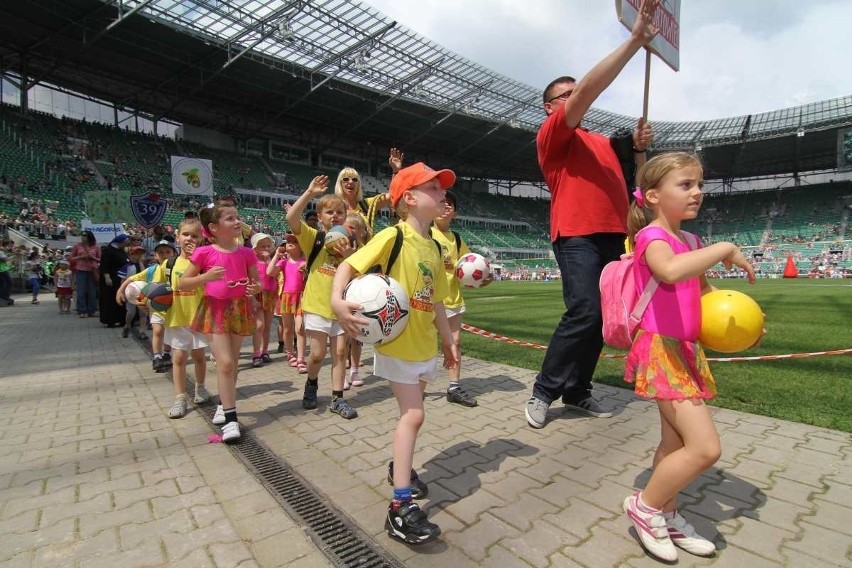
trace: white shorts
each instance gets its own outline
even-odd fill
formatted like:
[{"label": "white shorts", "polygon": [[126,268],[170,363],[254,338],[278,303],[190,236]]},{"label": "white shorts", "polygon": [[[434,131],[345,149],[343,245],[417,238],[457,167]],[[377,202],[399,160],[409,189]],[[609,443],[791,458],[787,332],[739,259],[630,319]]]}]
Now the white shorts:
[{"label": "white shorts", "polygon": [[459,316],[466,312],[465,304],[457,308],[453,308],[445,307],[445,311],[448,319],[455,316]]},{"label": "white shorts", "polygon": [[304,312],[303,315],[304,327],[305,331],[318,331],[324,333],[330,337],[334,337],[344,334],[344,331],[337,320],[331,320],[316,314]]},{"label": "white shorts", "polygon": [[414,362],[383,355],[374,350],[374,362],[373,375],[387,379],[391,382],[403,384],[418,384],[422,382],[432,383],[436,380],[438,356],[426,361]]},{"label": "white shorts", "polygon": [[161,325],[165,325],[165,317],[158,313],[151,313],[149,317],[150,322],[152,325],[157,324]]},{"label": "white shorts", "polygon": [[164,342],[173,349],[175,349],[189,352],[195,349],[206,348],[209,344],[209,339],[207,335],[195,331],[187,326],[182,327],[173,327],[165,329]]}]

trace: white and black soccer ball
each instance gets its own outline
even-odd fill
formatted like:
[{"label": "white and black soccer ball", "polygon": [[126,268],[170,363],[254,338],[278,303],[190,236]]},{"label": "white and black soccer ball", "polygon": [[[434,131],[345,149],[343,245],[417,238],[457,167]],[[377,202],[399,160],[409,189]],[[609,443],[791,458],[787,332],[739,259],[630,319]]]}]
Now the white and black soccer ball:
[{"label": "white and black soccer ball", "polygon": [[369,324],[361,328],[357,339],[364,343],[375,345],[390,342],[401,334],[407,324],[410,306],[408,295],[399,283],[394,279],[382,274],[367,274],[350,281],[344,292],[344,299],[360,304],[363,308],[356,314],[369,320]]},{"label": "white and black soccer ball", "polygon": [[470,288],[479,288],[488,279],[491,273],[490,264],[483,256],[476,253],[467,253],[460,258],[456,264],[455,269],[457,278],[463,286]]}]

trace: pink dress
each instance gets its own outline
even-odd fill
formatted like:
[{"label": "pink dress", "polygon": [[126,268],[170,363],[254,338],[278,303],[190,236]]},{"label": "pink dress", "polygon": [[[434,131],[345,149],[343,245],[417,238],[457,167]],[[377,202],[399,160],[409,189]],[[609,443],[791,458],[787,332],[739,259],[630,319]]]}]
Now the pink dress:
[{"label": "pink dress", "polygon": [[246,287],[249,283],[249,268],[257,265],[257,259],[252,250],[246,247],[240,247],[230,252],[221,251],[211,245],[197,247],[189,260],[204,273],[214,266],[221,266],[225,268],[224,279],[206,282],[204,295],[190,327],[194,330],[203,333],[251,336],[254,332],[254,320],[252,307],[246,292]]},{"label": "pink dress", "polygon": [[278,266],[282,269],[283,279],[282,289],[277,308],[277,313],[299,315],[301,314],[301,296],[305,285],[303,268],[307,260],[303,257],[297,260],[285,259],[279,261]]},{"label": "pink dress", "polygon": [[274,310],[277,298],[277,279],[267,275],[267,270],[268,262],[257,260],[257,269],[261,286],[261,291],[255,297],[259,307],[265,312],[270,312]]},{"label": "pink dress", "polygon": [[[697,341],[701,323],[700,282],[698,277],[672,284],[660,283],[639,325],[639,331],[628,354],[625,369],[625,381],[635,383],[634,389],[637,395],[660,400],[707,399],[716,396],[716,387],[702,348]],[[667,242],[675,254],[689,252],[689,246],[661,228],[647,227],[636,234],[634,271],[637,290],[640,294],[651,277],[651,271],[644,258],[645,249],[652,241],[661,240]]]}]

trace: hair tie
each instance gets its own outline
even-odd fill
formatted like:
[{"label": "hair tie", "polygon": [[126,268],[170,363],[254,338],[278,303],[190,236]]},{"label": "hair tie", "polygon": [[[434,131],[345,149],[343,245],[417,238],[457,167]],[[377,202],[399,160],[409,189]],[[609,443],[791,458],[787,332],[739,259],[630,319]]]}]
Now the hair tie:
[{"label": "hair tie", "polygon": [[636,205],[641,208],[644,208],[645,202],[641,187],[637,186],[632,194],[635,199]]},{"label": "hair tie", "polygon": [[202,236],[208,239],[212,239],[212,236],[208,229],[202,223],[201,229]]}]

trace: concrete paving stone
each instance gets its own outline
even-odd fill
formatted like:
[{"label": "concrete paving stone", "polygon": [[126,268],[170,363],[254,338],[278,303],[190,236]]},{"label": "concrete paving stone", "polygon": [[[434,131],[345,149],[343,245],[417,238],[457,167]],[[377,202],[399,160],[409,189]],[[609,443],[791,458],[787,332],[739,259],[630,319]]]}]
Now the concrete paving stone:
[{"label": "concrete paving stone", "polygon": [[268,491],[261,487],[256,485],[256,490],[235,498],[220,501],[228,517],[233,520],[237,520],[253,516],[259,513],[280,508]]},{"label": "concrete paving stone", "polygon": [[717,523],[721,523],[730,519],[737,519],[745,514],[745,512],[755,510],[755,506],[726,495],[710,490],[706,490],[701,498],[695,503],[690,506],[690,509],[703,516]]},{"label": "concrete paving stone", "polygon": [[744,517],[740,517],[741,525],[738,531],[727,539],[736,546],[757,554],[763,558],[767,558],[780,564],[784,562],[784,558],[780,551],[779,543],[796,538],[798,531],[792,532]]},{"label": "concrete paving stone", "polygon": [[812,524],[846,535],[852,546],[852,525],[850,522],[849,511],[848,507],[823,500],[823,496],[819,496],[814,499],[813,503],[814,507],[807,515],[803,515],[800,520]]},{"label": "concrete paving stone", "polygon": [[584,492],[578,494],[577,498],[587,501],[606,511],[616,515],[621,513],[623,500],[634,492],[632,488],[620,486],[612,482],[608,479],[602,479],[599,487],[593,490]]},{"label": "concrete paving stone", "polygon": [[216,543],[210,544],[208,548],[210,554],[217,568],[255,568],[258,566],[256,562],[252,557],[248,548],[243,542],[232,543],[234,544]]},{"label": "concrete paving stone", "polygon": [[[3,563],[3,568],[30,568],[34,565],[35,559],[35,551],[25,551],[10,558],[5,560]],[[0,554],[2,554],[2,548],[0,548]]]},{"label": "concrete paving stone", "polygon": [[793,567],[824,568],[836,568],[839,566],[847,567],[852,566],[852,559],[847,558],[847,561],[841,563],[823,560],[807,553],[800,552],[790,548],[782,548],[782,553],[786,559],[785,566]]},{"label": "concrete paving stone", "polygon": [[553,459],[548,456],[542,456],[537,459],[534,464],[522,470],[523,474],[539,482],[544,486],[556,480],[557,476],[565,471],[566,466],[562,463]]},{"label": "concrete paving stone", "polygon": [[831,484],[830,479],[826,474],[827,468],[821,463],[805,463],[797,461],[793,461],[779,471],[772,474],[773,484],[776,479],[783,479],[802,484],[809,485],[813,491],[820,492],[824,491],[827,484]]},{"label": "concrete paving stone", "polygon": [[149,567],[162,566],[166,566],[166,559],[162,549],[162,546],[159,538],[152,538],[130,549],[117,552],[110,554],[99,554],[94,557],[86,558],[80,565],[89,568],[114,568],[118,566],[125,566],[129,567],[142,566]]},{"label": "concrete paving stone", "polygon": [[149,507],[147,503],[136,503],[127,507],[99,513],[92,513],[79,516],[77,522],[78,532],[84,538],[92,537],[103,531],[129,524],[147,522],[153,518]]},{"label": "concrete paving stone", "polygon": [[818,498],[843,506],[848,509],[852,508],[852,489],[849,485],[835,484],[829,484],[826,491]]},{"label": "concrete paving stone", "polygon": [[772,488],[766,491],[766,496],[770,499],[779,499],[803,507],[810,508],[812,499],[816,495],[824,493],[824,490],[817,490],[808,485],[782,478],[775,478]]},{"label": "concrete paving stone", "polygon": [[722,478],[717,482],[711,482],[702,486],[702,491],[709,490],[732,497],[740,501],[747,503],[753,507],[757,507],[766,500],[766,492],[757,486],[752,482],[734,475],[728,470],[722,470]]},{"label": "concrete paving stone", "polygon": [[317,549],[301,528],[296,526],[290,526],[273,535],[251,541],[249,547],[254,557],[260,566],[266,567],[285,566],[291,564],[295,561],[301,560],[307,565],[317,565],[308,563],[322,562],[323,566],[331,564]]},{"label": "concrete paving stone", "polygon": [[[638,542],[624,536],[620,532],[617,534],[600,527],[592,527],[589,532],[589,537],[585,539],[576,545],[566,545],[560,552],[581,565],[597,567],[602,566],[620,566],[631,558],[641,557],[644,553]],[[626,534],[628,520],[624,520]]]},{"label": "concrete paving stone", "polygon": [[846,437],[830,438],[814,435],[808,435],[806,441],[801,444],[798,449],[805,449],[810,451],[826,453],[836,457],[842,450],[849,448],[852,443],[852,437]]},{"label": "concrete paving stone", "polygon": [[[37,530],[40,521],[41,511],[37,510],[29,510],[12,517],[0,521],[0,535],[13,535],[30,532]],[[7,539],[0,539],[0,547],[2,547],[2,540],[9,540]]]},{"label": "concrete paving stone", "polygon": [[62,541],[51,543],[36,550],[35,565],[46,566],[86,565],[89,561],[118,551],[118,542],[114,529],[109,529],[89,538],[80,539],[72,537]]},{"label": "concrete paving stone", "polygon": [[582,539],[587,539],[591,534],[589,530],[603,520],[618,518],[614,514],[585,501],[578,499],[573,499],[568,506],[563,507],[558,513],[542,515],[541,520],[547,522],[561,530],[566,531]]},{"label": "concrete paving stone", "polygon": [[95,483],[81,483],[77,488],[80,500],[88,500],[95,496],[106,493],[138,489],[144,486],[141,473],[137,472],[133,472],[123,476],[114,478],[106,481]]},{"label": "concrete paving stone", "polygon": [[[37,479],[29,482],[24,485],[15,485],[7,489],[0,491],[0,519],[4,518],[6,514],[5,510],[8,503],[15,500],[33,498],[47,494],[47,479]],[[58,491],[62,489],[67,489],[67,487],[58,489]]]},{"label": "concrete paving stone", "polygon": [[581,537],[566,532],[546,522],[533,518],[524,533],[514,538],[505,538],[500,541],[500,546],[508,550],[516,557],[521,559],[528,564],[535,567],[548,566],[548,559],[568,545],[576,546],[580,542]]},{"label": "concrete paving stone", "polygon": [[582,565],[569,558],[563,554],[559,553],[553,555],[548,559],[550,568],[582,568]]},{"label": "concrete paving stone", "polygon": [[183,566],[195,568],[216,568],[216,565],[211,557],[207,547],[203,546],[195,548],[181,559],[173,559],[169,562],[165,563],[164,566]]},{"label": "concrete paving stone", "polygon": [[485,559],[479,565],[490,568],[529,568],[529,564],[521,560],[510,551],[498,544],[488,549]]},{"label": "concrete paving stone", "polygon": [[842,533],[812,524],[805,519],[797,523],[802,531],[801,539],[783,543],[782,553],[787,548],[811,555],[822,560],[840,565],[852,565],[852,543],[848,537]]},{"label": "concrete paving stone", "polygon": [[282,533],[297,526],[279,506],[248,517],[234,519],[232,516],[231,519],[238,533],[244,542],[249,543],[253,543],[276,535],[280,537]]},{"label": "concrete paving stone", "polygon": [[118,491],[113,493],[115,502],[117,508],[123,508],[137,501],[148,501],[157,497],[177,496],[180,492],[177,485],[174,480],[168,479],[150,486],[146,486],[136,489]]},{"label": "concrete paving stone", "polygon": [[52,525],[62,519],[69,518],[77,518],[94,514],[102,514],[107,513],[113,510],[111,495],[104,493],[85,500],[81,500],[71,504],[65,504],[45,507],[40,510],[40,526],[44,527]]},{"label": "concrete paving stone", "polygon": [[487,550],[501,539],[517,537],[520,532],[486,512],[476,523],[457,532],[449,531],[442,535],[443,540],[458,548],[467,556],[478,562],[483,561],[487,554]]},{"label": "concrete paving stone", "polygon": [[509,502],[494,493],[484,490],[479,490],[462,498],[458,498],[451,494],[440,494],[440,485],[436,484],[438,491],[434,496],[430,485],[430,502],[441,503],[444,510],[466,525],[471,525],[478,521],[482,514],[494,508],[504,507]]},{"label": "concrete paving stone", "polygon": [[580,466],[573,470],[569,469],[561,473],[560,476],[575,481],[593,489],[599,487],[601,480],[608,475],[617,474],[621,469],[615,470],[589,461],[579,465]]},{"label": "concrete paving stone", "polygon": [[[76,501],[76,495],[75,488],[71,487],[67,487],[49,495],[26,495],[18,498],[14,498],[6,500],[2,507],[3,519],[14,517],[22,512],[27,511],[41,509],[47,506],[66,505],[70,505]],[[42,485],[39,481],[35,483]]]},{"label": "concrete paving stone", "polygon": [[[60,465],[40,467],[41,464],[32,464],[32,469],[11,466],[8,462],[3,466],[4,469],[13,470],[13,476],[12,486],[22,489],[34,482],[48,479],[54,477],[67,477],[74,476],[77,472],[76,462],[64,463]],[[6,490],[0,492],[0,500],[6,499]]]},{"label": "concrete paving stone", "polygon": [[743,511],[741,517],[758,520],[762,523],[797,533],[801,532],[796,523],[800,518],[811,513],[813,509],[812,507],[802,507],[783,501],[770,498],[763,504],[759,508]]},{"label": "concrete paving stone", "polygon": [[[236,530],[230,522],[213,523],[205,528],[197,528],[193,530],[191,524],[186,525],[187,531],[177,532],[167,532],[160,535],[163,541],[169,562],[176,561],[184,557],[196,548],[207,547],[212,544],[236,544],[240,542],[240,538]],[[217,559],[211,553],[214,563],[218,565]]]},{"label": "concrete paving stone", "polygon": [[553,481],[545,485],[539,489],[534,488],[529,490],[530,494],[549,502],[553,503],[559,507],[564,507],[568,506],[575,496],[579,495],[588,491],[588,487],[576,481],[564,477],[560,474],[555,477]]},{"label": "concrete paving stone", "polygon": [[747,455],[738,456],[736,463],[732,466],[723,468],[730,475],[746,479],[760,489],[766,489],[770,487],[772,483],[772,476],[782,471],[784,467],[755,460],[749,459]]},{"label": "concrete paving stone", "polygon": [[204,485],[191,492],[182,492],[180,495],[167,497],[157,497],[150,500],[149,505],[155,518],[160,518],[165,517],[172,513],[176,510],[185,508],[189,509],[199,504],[215,503],[216,501],[213,491],[209,486]]}]

